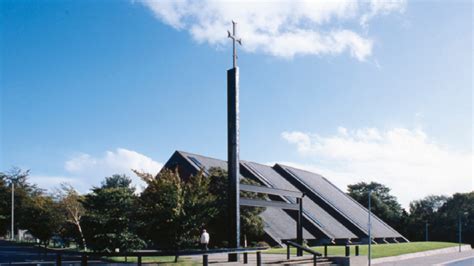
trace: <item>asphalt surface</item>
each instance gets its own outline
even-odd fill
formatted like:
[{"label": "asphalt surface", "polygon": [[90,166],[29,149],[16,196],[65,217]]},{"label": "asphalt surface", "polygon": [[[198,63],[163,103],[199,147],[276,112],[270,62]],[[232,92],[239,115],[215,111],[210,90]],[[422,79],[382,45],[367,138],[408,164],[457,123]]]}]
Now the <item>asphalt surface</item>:
[{"label": "asphalt surface", "polygon": [[[55,265],[56,261],[56,254],[51,252],[45,253],[43,249],[36,247],[32,245],[24,244],[18,244],[3,240],[0,240],[0,265],[36,265],[40,264],[43,265]],[[70,262],[80,264],[80,257],[63,256],[63,263]]]},{"label": "asphalt surface", "polygon": [[474,250],[468,250],[470,251],[456,252],[443,254],[439,254],[408,259],[400,260],[392,262],[378,263],[373,265],[382,266],[386,266],[397,265],[395,266],[404,265],[417,266],[434,265],[439,266],[443,265],[444,266],[474,266]]},{"label": "asphalt surface", "polygon": [[54,256],[51,254],[47,255],[39,248],[27,245],[22,245],[14,244],[8,241],[0,240],[0,264],[7,264],[13,262],[26,262],[38,260],[54,260]]},{"label": "asphalt surface", "polygon": [[[24,245],[12,243],[8,241],[0,240],[0,265],[55,265],[56,259],[56,255],[53,253],[44,253],[44,250],[30,245]],[[399,265],[422,266],[426,265],[445,266],[474,266],[474,250],[433,255],[395,261],[396,262],[376,263],[377,266]],[[63,257],[63,263],[66,265],[80,265],[80,257]],[[109,263],[97,261],[91,262],[89,263],[96,265],[119,265],[115,263]],[[274,258],[265,254],[262,258],[267,259]],[[251,261],[254,256],[249,256],[249,260]],[[211,261],[215,258],[210,258]]]},{"label": "asphalt surface", "polygon": [[471,257],[463,258],[446,262],[443,264],[440,265],[453,266],[473,266],[474,264],[474,256]]}]

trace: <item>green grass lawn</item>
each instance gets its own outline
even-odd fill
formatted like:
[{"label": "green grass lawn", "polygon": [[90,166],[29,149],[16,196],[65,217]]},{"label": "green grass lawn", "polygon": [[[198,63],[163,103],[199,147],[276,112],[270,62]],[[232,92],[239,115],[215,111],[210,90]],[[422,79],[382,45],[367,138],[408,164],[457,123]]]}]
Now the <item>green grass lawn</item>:
[{"label": "green grass lawn", "polygon": [[[174,256],[153,256],[151,257],[142,257],[142,263],[160,263],[160,265],[170,265],[179,266],[183,265],[187,266],[196,265],[203,265],[197,261],[189,260],[180,258],[177,263],[174,262],[175,258]],[[107,257],[106,259],[111,261],[118,262],[126,262],[125,257]],[[137,257],[127,257],[127,262],[134,263],[138,262],[137,261]]]},{"label": "green grass lawn", "polygon": [[[408,243],[388,244],[372,244],[372,258],[377,258],[393,256],[424,251],[444,248],[448,247],[457,246],[457,243],[441,242],[412,242]],[[328,246],[328,255],[336,255],[343,256],[345,253],[345,246]],[[268,253],[282,253],[286,254],[286,248],[277,248],[266,251]],[[360,245],[360,255],[367,255],[368,251],[368,245]],[[323,253],[325,248],[321,247],[313,247],[313,249],[319,252]],[[355,255],[355,246],[351,246],[351,255]],[[291,249],[292,254],[296,254],[296,249]]]},{"label": "green grass lawn", "polygon": [[[458,245],[457,243],[441,242],[409,242],[411,243],[388,244],[372,244],[372,258],[377,258],[393,256],[424,251],[456,246]],[[179,259],[178,263],[174,263],[175,256],[161,256],[159,257],[142,257],[142,262],[155,263],[159,263],[165,265],[184,265],[188,266],[193,265],[199,265],[203,264],[196,260]],[[344,256],[345,252],[345,246],[328,246],[328,255],[333,255]],[[265,253],[280,254],[286,254],[286,248],[275,248],[263,252]],[[117,262],[125,262],[125,257],[109,257],[106,259]],[[368,247],[367,245],[360,245],[360,255],[367,255]],[[126,261],[132,263],[137,262],[137,257],[128,257]],[[314,250],[323,253],[325,249],[322,247],[313,247]],[[355,255],[355,246],[351,246],[351,255]],[[296,254],[296,249],[291,249],[292,254]]]}]

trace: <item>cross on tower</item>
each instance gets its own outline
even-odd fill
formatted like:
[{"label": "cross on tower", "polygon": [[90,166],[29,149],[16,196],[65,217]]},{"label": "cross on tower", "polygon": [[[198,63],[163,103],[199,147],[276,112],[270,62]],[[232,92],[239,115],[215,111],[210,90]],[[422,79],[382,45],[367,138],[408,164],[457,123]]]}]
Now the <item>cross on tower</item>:
[{"label": "cross on tower", "polygon": [[232,35],[230,31],[226,31],[228,32],[228,38],[231,38],[233,43],[233,67],[235,68],[237,65],[237,55],[236,46],[236,42],[242,45],[241,38],[237,38],[236,33],[236,24],[238,24],[234,21],[232,21],[233,26],[233,30]]}]

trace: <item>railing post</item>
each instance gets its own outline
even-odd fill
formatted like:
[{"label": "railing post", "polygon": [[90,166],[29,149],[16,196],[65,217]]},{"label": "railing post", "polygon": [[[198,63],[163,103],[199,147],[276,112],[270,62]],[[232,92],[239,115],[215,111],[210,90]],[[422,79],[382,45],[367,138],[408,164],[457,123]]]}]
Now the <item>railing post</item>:
[{"label": "railing post", "polygon": [[327,257],[328,255],[328,246],[326,245],[324,245],[324,257]]},{"label": "railing post", "polygon": [[355,248],[355,256],[359,256],[359,245],[356,245]]},{"label": "railing post", "polygon": [[317,257],[315,253],[313,256],[313,265],[316,266],[317,264]]},{"label": "railing post", "polygon": [[243,263],[246,264],[248,263],[248,254],[249,253],[245,252],[243,254],[243,261],[244,259]]},{"label": "railing post", "polygon": [[347,245],[345,247],[345,256],[350,256],[350,247],[351,246]]},{"label": "railing post", "polygon": [[208,255],[207,254],[203,254],[203,266],[208,266]]},{"label": "railing post", "polygon": [[261,257],[261,253],[259,250],[257,253],[257,266],[261,266],[262,264]]},{"label": "railing post", "polygon": [[62,264],[62,260],[61,253],[57,253],[56,256],[56,264],[57,266],[61,266]]},{"label": "railing post", "polygon": [[142,257],[143,256],[139,255],[137,257],[137,265],[140,266],[142,265]]},{"label": "railing post", "polygon": [[81,266],[87,266],[88,262],[88,258],[86,254],[82,254],[81,262]]},{"label": "railing post", "polygon": [[290,246],[287,242],[287,260],[291,259],[290,258]]}]

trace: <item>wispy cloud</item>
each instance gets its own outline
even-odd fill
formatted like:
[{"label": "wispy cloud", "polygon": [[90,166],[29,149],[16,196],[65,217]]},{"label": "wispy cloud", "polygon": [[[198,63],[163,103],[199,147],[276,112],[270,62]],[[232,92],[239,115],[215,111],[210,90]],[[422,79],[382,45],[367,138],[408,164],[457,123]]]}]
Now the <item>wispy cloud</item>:
[{"label": "wispy cloud", "polygon": [[87,190],[87,184],[82,180],[77,178],[58,175],[57,176],[43,175],[37,175],[33,173],[30,177],[30,181],[35,184],[40,188],[49,190],[51,193],[55,188],[59,187],[60,184],[65,183],[69,184],[76,188],[76,189]]},{"label": "wispy cloud", "polygon": [[436,142],[420,129],[393,128],[385,131],[374,128],[368,128],[351,130],[341,127],[335,135],[326,137],[314,134],[295,131],[282,133],[282,137],[290,143],[295,145],[299,154],[312,162],[306,164],[290,162],[290,164],[318,172],[325,175],[343,189],[349,184],[361,181],[375,181],[380,182],[390,187],[405,207],[412,200],[420,198],[430,194],[451,194],[457,192],[472,191],[474,187],[472,170],[474,159],[473,153],[466,153],[450,149]]},{"label": "wispy cloud", "polygon": [[393,12],[403,12],[406,5],[406,0],[340,0],[336,1],[316,0],[308,0],[292,1],[286,0],[264,1],[216,1],[206,0],[202,1],[186,0],[173,1],[169,0],[139,0],[146,6],[150,8],[159,20],[177,29],[188,31],[197,42],[220,46],[228,42],[226,32],[230,27],[230,21],[235,20],[239,22],[238,34],[243,38],[243,49],[249,52],[261,52],[275,56],[289,58],[298,55],[307,55],[340,54],[347,51],[354,57],[362,61],[372,54],[373,40],[369,37],[355,31],[349,26],[354,24],[358,27],[366,28],[371,19],[379,15],[386,15]]},{"label": "wispy cloud", "polygon": [[163,164],[155,161],[149,157],[138,152],[122,148],[118,148],[114,151],[107,151],[102,155],[96,156],[85,153],[79,153],[68,160],[64,163],[64,167],[67,173],[63,176],[59,175],[52,176],[44,175],[33,175],[30,180],[43,188],[51,189],[64,182],[69,183],[81,192],[86,192],[93,186],[97,186],[106,177],[115,174],[125,174],[131,177],[134,185],[140,190],[144,184],[142,180],[135,175],[130,169],[134,169],[152,173],[157,173],[162,168]]},{"label": "wispy cloud", "polygon": [[369,5],[369,10],[361,16],[360,20],[360,24],[365,27],[367,27],[370,20],[378,15],[387,15],[393,12],[397,12],[404,13],[406,6],[406,0],[372,0],[368,1]]}]

